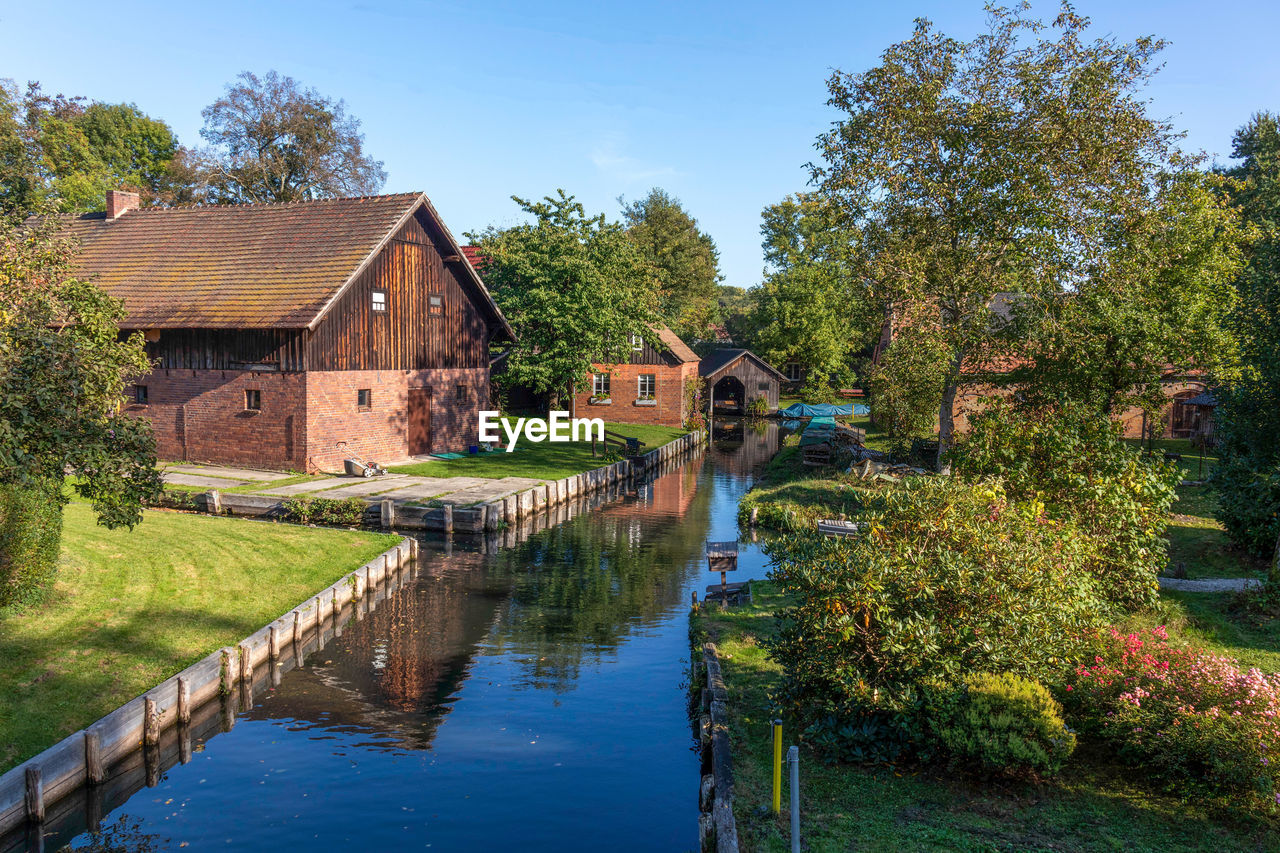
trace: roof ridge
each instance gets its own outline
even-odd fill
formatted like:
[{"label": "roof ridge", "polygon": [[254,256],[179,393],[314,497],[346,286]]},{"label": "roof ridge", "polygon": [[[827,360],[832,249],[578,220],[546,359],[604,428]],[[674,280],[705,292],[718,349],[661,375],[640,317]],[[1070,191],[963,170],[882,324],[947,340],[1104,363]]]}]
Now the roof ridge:
[{"label": "roof ridge", "polygon": [[[406,199],[422,197],[426,191],[412,191],[400,193],[388,193],[354,196],[341,196],[280,202],[229,202],[207,203],[195,202],[164,206],[152,206],[132,208],[128,209],[127,214],[147,213],[157,213],[170,211],[209,210],[207,211],[273,208],[356,201],[387,199]],[[52,215],[59,218],[77,218],[105,213],[102,211],[80,211],[78,212],[59,212]]]}]

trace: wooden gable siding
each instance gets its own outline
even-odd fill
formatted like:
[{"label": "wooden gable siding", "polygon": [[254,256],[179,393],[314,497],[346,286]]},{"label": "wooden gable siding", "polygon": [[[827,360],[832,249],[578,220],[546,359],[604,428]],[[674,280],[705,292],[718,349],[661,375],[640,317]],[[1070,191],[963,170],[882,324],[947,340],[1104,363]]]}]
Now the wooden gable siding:
[{"label": "wooden gable siding", "polygon": [[765,397],[771,410],[776,409],[779,403],[780,382],[775,375],[764,369],[748,354],[744,353],[732,362],[718,370],[711,382],[718,383],[727,377],[734,377],[742,383],[745,393],[745,401],[749,401],[757,397]]},{"label": "wooden gable siding", "polygon": [[[307,368],[311,370],[404,370],[438,368],[476,368],[488,365],[488,327],[474,301],[461,284],[455,263],[445,263],[436,247],[444,243],[431,239],[421,218],[412,218],[335,304],[311,335],[307,349]],[[375,288],[387,292],[387,312],[372,312],[371,300]],[[428,296],[439,293],[445,300],[440,314],[430,314]]]},{"label": "wooden gable siding", "polygon": [[158,369],[211,369],[215,370],[260,369],[291,372],[303,369],[304,346],[302,329],[250,330],[197,329],[161,330],[158,341],[147,342],[147,353]]},{"label": "wooden gable siding", "polygon": [[678,362],[667,350],[656,348],[647,341],[643,341],[643,351],[636,351],[630,348],[631,344],[628,340],[628,348],[630,352],[630,357],[628,363],[635,365],[648,365],[673,366]]}]

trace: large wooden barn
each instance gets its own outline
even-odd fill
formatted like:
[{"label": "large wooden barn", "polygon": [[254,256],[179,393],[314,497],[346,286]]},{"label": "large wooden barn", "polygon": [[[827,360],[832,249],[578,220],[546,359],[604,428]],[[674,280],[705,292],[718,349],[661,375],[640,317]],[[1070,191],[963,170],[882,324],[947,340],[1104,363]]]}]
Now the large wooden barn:
[{"label": "large wooden barn", "polygon": [[476,442],[477,410],[489,407],[489,342],[512,339],[512,330],[425,194],[414,193],[281,204],[139,209],[135,193],[111,192],[106,212],[66,218],[81,245],[80,264],[106,292],[123,300],[128,316],[123,328],[143,331],[155,369],[127,391],[130,411],[152,420],[161,458],[314,472],[340,470],[347,455],[388,463],[432,451],[456,450]]}]

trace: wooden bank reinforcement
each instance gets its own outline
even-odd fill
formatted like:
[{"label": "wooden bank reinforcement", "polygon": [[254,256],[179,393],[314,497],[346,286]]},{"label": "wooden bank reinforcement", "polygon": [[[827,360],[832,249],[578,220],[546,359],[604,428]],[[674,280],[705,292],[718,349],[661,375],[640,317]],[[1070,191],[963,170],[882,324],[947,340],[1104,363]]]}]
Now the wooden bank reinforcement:
[{"label": "wooden bank reinforcement", "polygon": [[83,829],[96,830],[103,815],[142,787],[157,785],[163,768],[190,761],[193,743],[233,727],[238,710],[251,708],[257,688],[278,684],[283,672],[300,665],[306,655],[323,648],[351,618],[359,618],[414,574],[419,542],[407,538],[233,646],[220,649],[0,777],[0,850],[42,848],[44,826],[73,819],[77,811],[83,814]]}]

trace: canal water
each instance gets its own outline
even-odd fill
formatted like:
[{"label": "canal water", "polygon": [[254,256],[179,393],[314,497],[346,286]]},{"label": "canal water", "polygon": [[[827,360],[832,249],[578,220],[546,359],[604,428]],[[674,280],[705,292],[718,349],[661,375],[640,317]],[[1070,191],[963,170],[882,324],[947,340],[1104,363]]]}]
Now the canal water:
[{"label": "canal water", "polygon": [[[71,847],[105,850],[199,850],[696,851],[699,762],[687,708],[689,600],[712,582],[703,555],[705,541],[737,538],[736,507],[755,474],[779,447],[776,424],[717,423],[709,450],[630,494],[492,554],[468,549],[461,537],[444,556],[440,540],[423,540],[418,576],[254,701],[229,730],[196,745],[191,763],[175,766],[104,817],[100,834],[74,837]],[[743,540],[738,579],[764,577],[764,561],[757,548]]]}]

